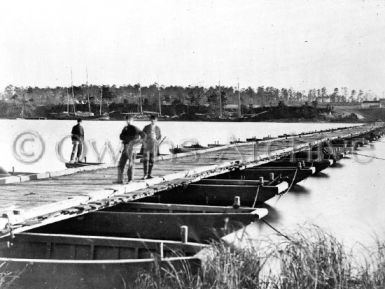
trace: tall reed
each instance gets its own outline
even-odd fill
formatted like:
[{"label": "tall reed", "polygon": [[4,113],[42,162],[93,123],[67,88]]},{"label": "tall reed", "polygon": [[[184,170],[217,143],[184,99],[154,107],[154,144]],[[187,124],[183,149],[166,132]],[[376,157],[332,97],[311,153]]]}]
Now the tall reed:
[{"label": "tall reed", "polygon": [[211,249],[207,254],[199,272],[193,272],[187,262],[178,269],[174,267],[159,268],[155,271],[142,273],[135,283],[135,288],[166,289],[176,288],[199,289],[234,289],[238,288],[253,289],[347,289],[385,289],[385,242],[378,241],[375,249],[366,257],[364,262],[360,261],[350,252],[346,252],[345,246],[333,236],[317,227],[312,227],[300,230],[278,243],[273,241],[262,249],[257,246],[250,246],[245,249],[237,249],[226,245],[222,242],[216,242],[212,244]]}]

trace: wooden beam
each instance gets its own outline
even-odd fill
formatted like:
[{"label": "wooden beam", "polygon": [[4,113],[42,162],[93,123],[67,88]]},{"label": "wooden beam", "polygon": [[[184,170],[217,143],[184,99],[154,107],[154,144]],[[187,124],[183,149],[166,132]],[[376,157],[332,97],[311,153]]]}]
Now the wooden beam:
[{"label": "wooden beam", "polygon": [[327,168],[333,164],[333,161],[324,159],[322,160],[310,160],[309,162],[307,158],[303,158],[297,157],[295,156],[293,160],[294,161],[291,161],[291,157],[287,157],[281,160],[279,160],[265,164],[261,165],[261,167],[292,167],[296,166],[298,162],[302,162],[306,163],[304,168],[314,167],[315,169],[315,173],[317,173]]},{"label": "wooden beam", "polygon": [[[197,184],[202,184],[221,185],[229,185],[248,186],[259,186],[261,185],[261,181],[259,180],[250,180],[230,179],[216,179],[218,178],[213,179],[209,178],[211,179],[204,179],[196,183]],[[268,184],[270,182],[266,180],[265,182],[264,180],[264,184]]]},{"label": "wooden beam", "polygon": [[197,213],[250,213],[256,210],[254,208],[246,207],[242,207],[235,209],[231,206],[219,206],[197,205],[176,204],[170,203],[161,203],[139,202],[128,202],[130,203],[125,203],[106,209],[106,211],[131,212],[159,212],[180,213],[184,212]]}]

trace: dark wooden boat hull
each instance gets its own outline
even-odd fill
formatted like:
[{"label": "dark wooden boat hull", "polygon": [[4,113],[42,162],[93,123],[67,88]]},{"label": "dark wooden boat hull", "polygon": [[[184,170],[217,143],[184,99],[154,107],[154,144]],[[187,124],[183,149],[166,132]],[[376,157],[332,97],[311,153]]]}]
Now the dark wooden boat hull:
[{"label": "dark wooden boat hull", "polygon": [[179,241],[143,239],[135,238],[113,237],[85,235],[67,234],[39,233],[21,233],[16,235],[12,241],[12,245],[8,247],[2,241],[0,251],[0,256],[10,258],[44,259],[48,260],[53,259],[86,260],[105,260],[128,259],[141,259],[150,258],[153,254],[168,257],[175,256],[176,250],[187,256],[191,256],[207,245],[196,243],[184,243]]},{"label": "dark wooden boat hull", "polygon": [[333,161],[328,159],[323,159],[325,160],[313,161],[305,161],[305,165],[308,166],[313,166],[315,169],[315,174],[319,173],[320,172],[333,165],[334,163]]},{"label": "dark wooden boat hull", "polygon": [[295,155],[296,158],[303,159],[310,161],[319,160],[329,160],[333,161],[332,165],[334,165],[340,160],[344,157],[344,151],[347,149],[336,146],[336,147],[330,146],[332,147],[326,147],[326,149],[325,150],[321,148],[315,148],[311,151],[298,152]]},{"label": "dark wooden boat hull", "polygon": [[257,176],[261,176],[265,178],[269,178],[270,173],[273,172],[275,176],[280,176],[284,178],[288,178],[289,182],[293,182],[295,184],[302,181],[310,176],[315,173],[315,169],[313,168],[307,168],[285,167],[255,167],[257,168],[253,168],[245,170],[244,171],[246,175],[248,175],[256,177]]},{"label": "dark wooden boat hull", "polygon": [[325,160],[319,160],[309,161],[306,159],[296,157],[294,162],[287,159],[284,159],[273,162],[271,162],[267,164],[262,165],[261,167],[294,167],[296,166],[298,162],[304,162],[305,164],[305,168],[315,167],[315,174],[316,174],[324,170],[332,165],[333,163],[332,161],[324,159]]},{"label": "dark wooden boat hull", "polygon": [[150,259],[109,262],[105,261],[91,263],[69,262],[46,262],[26,260],[16,260],[0,258],[0,261],[3,265],[0,272],[10,273],[16,276],[15,280],[5,288],[12,289],[66,289],[70,288],[83,289],[104,289],[108,288],[125,289],[132,285],[142,272],[155,272],[155,270],[172,270],[171,266],[179,270],[183,269],[185,265],[190,265],[193,273],[198,271],[201,263],[200,259],[196,257],[187,257],[183,258],[171,258],[164,260],[155,261]]},{"label": "dark wooden boat hull", "polygon": [[213,239],[218,239],[251,223],[259,219],[256,212],[248,213],[163,213],[157,212],[153,213],[131,212],[105,212],[97,212],[52,224],[34,230],[33,232],[61,234],[79,234],[122,237],[154,239],[181,240],[181,226],[188,226],[188,241],[193,242],[206,243]]},{"label": "dark wooden boat hull", "polygon": [[230,206],[233,205],[235,197],[239,197],[242,206],[251,206],[255,203],[263,203],[277,195],[283,193],[288,187],[288,183],[284,182],[283,183],[271,186],[249,185],[231,185],[191,184],[186,189],[180,190],[173,190],[160,193],[152,197],[146,198],[145,201],[149,201],[166,203],[170,202],[175,203],[188,204]]},{"label": "dark wooden boat hull", "polygon": [[221,206],[199,205],[194,205],[171,203],[154,203],[138,201],[132,202],[124,203],[105,209],[105,211],[122,212],[149,212],[153,213],[157,212],[168,213],[223,213],[221,214],[230,213],[257,213],[258,217],[260,218],[264,217],[267,213],[266,209],[263,210],[259,208],[257,209],[249,207],[243,207],[235,208],[232,206]]},{"label": "dark wooden boat hull", "polygon": [[171,266],[179,268],[188,262],[195,270],[200,266],[200,260],[193,255],[206,246],[200,244],[152,240],[86,236],[63,235],[24,233],[16,235],[12,242],[10,249],[2,243],[0,263],[4,264],[0,269],[5,272],[18,276],[13,283],[9,284],[9,288],[47,289],[56,288],[60,289],[75,288],[104,288],[127,288],[127,284],[131,284],[142,270],[148,270]]},{"label": "dark wooden boat hull", "polygon": [[285,167],[276,167],[272,166],[268,167],[257,167],[243,170],[239,170],[228,173],[220,176],[216,176],[216,178],[232,179],[253,180],[257,180],[261,177],[267,180],[270,179],[270,174],[273,173],[275,177],[279,177],[282,179],[286,180],[290,183],[294,183],[295,184],[307,178],[315,173],[315,168],[307,168]]}]

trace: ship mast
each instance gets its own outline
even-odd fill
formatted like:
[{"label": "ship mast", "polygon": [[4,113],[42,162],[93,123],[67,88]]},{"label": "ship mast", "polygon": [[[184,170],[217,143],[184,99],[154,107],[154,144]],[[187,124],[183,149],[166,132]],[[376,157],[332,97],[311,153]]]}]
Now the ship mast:
[{"label": "ship mast", "polygon": [[160,90],[160,87],[158,84],[158,97],[159,111],[159,115],[163,114],[162,113],[161,102]]},{"label": "ship mast", "polygon": [[220,81],[219,83],[219,87],[218,85],[219,93],[219,105],[220,113],[219,117],[222,118],[223,113],[222,112],[222,99],[221,90]]},{"label": "ship mast", "polygon": [[76,115],[75,101],[74,90],[73,86],[73,82],[72,67],[71,70],[71,89],[72,93],[73,103],[74,114]]},{"label": "ship mast", "polygon": [[67,114],[69,114],[69,105],[70,99],[68,98],[70,98],[69,94],[69,90],[67,86],[66,90],[67,92]]},{"label": "ship mast", "polygon": [[102,114],[102,108],[103,94],[103,87],[102,85],[100,89],[101,95],[100,104],[99,113],[100,117]]},{"label": "ship mast", "polygon": [[142,99],[141,87],[139,84],[139,110],[140,114],[143,114]]},{"label": "ship mast", "polygon": [[241,101],[240,92],[239,81],[238,83],[238,117],[241,117],[242,116],[241,107]]},{"label": "ship mast", "polygon": [[90,102],[89,91],[88,76],[88,68],[86,65],[86,78],[87,94],[87,100],[88,104],[89,116],[91,115],[91,107]]}]

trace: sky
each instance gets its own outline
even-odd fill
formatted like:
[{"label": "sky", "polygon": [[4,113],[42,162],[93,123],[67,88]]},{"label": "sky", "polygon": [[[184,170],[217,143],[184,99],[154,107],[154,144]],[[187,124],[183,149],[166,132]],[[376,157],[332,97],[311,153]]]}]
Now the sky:
[{"label": "sky", "polygon": [[0,91],[8,84],[20,86],[66,86],[71,84],[71,69],[75,85],[86,82],[88,69],[88,82],[94,84],[120,85],[140,83],[144,85],[156,82],[165,85],[199,85],[208,86],[220,84],[234,86],[239,82],[241,87],[274,86],[298,89],[346,87],[367,90],[382,94],[385,89],[385,1],[339,0],[289,0],[197,0],[193,1],[175,0],[150,1],[108,0],[33,0],[23,0],[5,1],[1,0],[0,8]]}]

